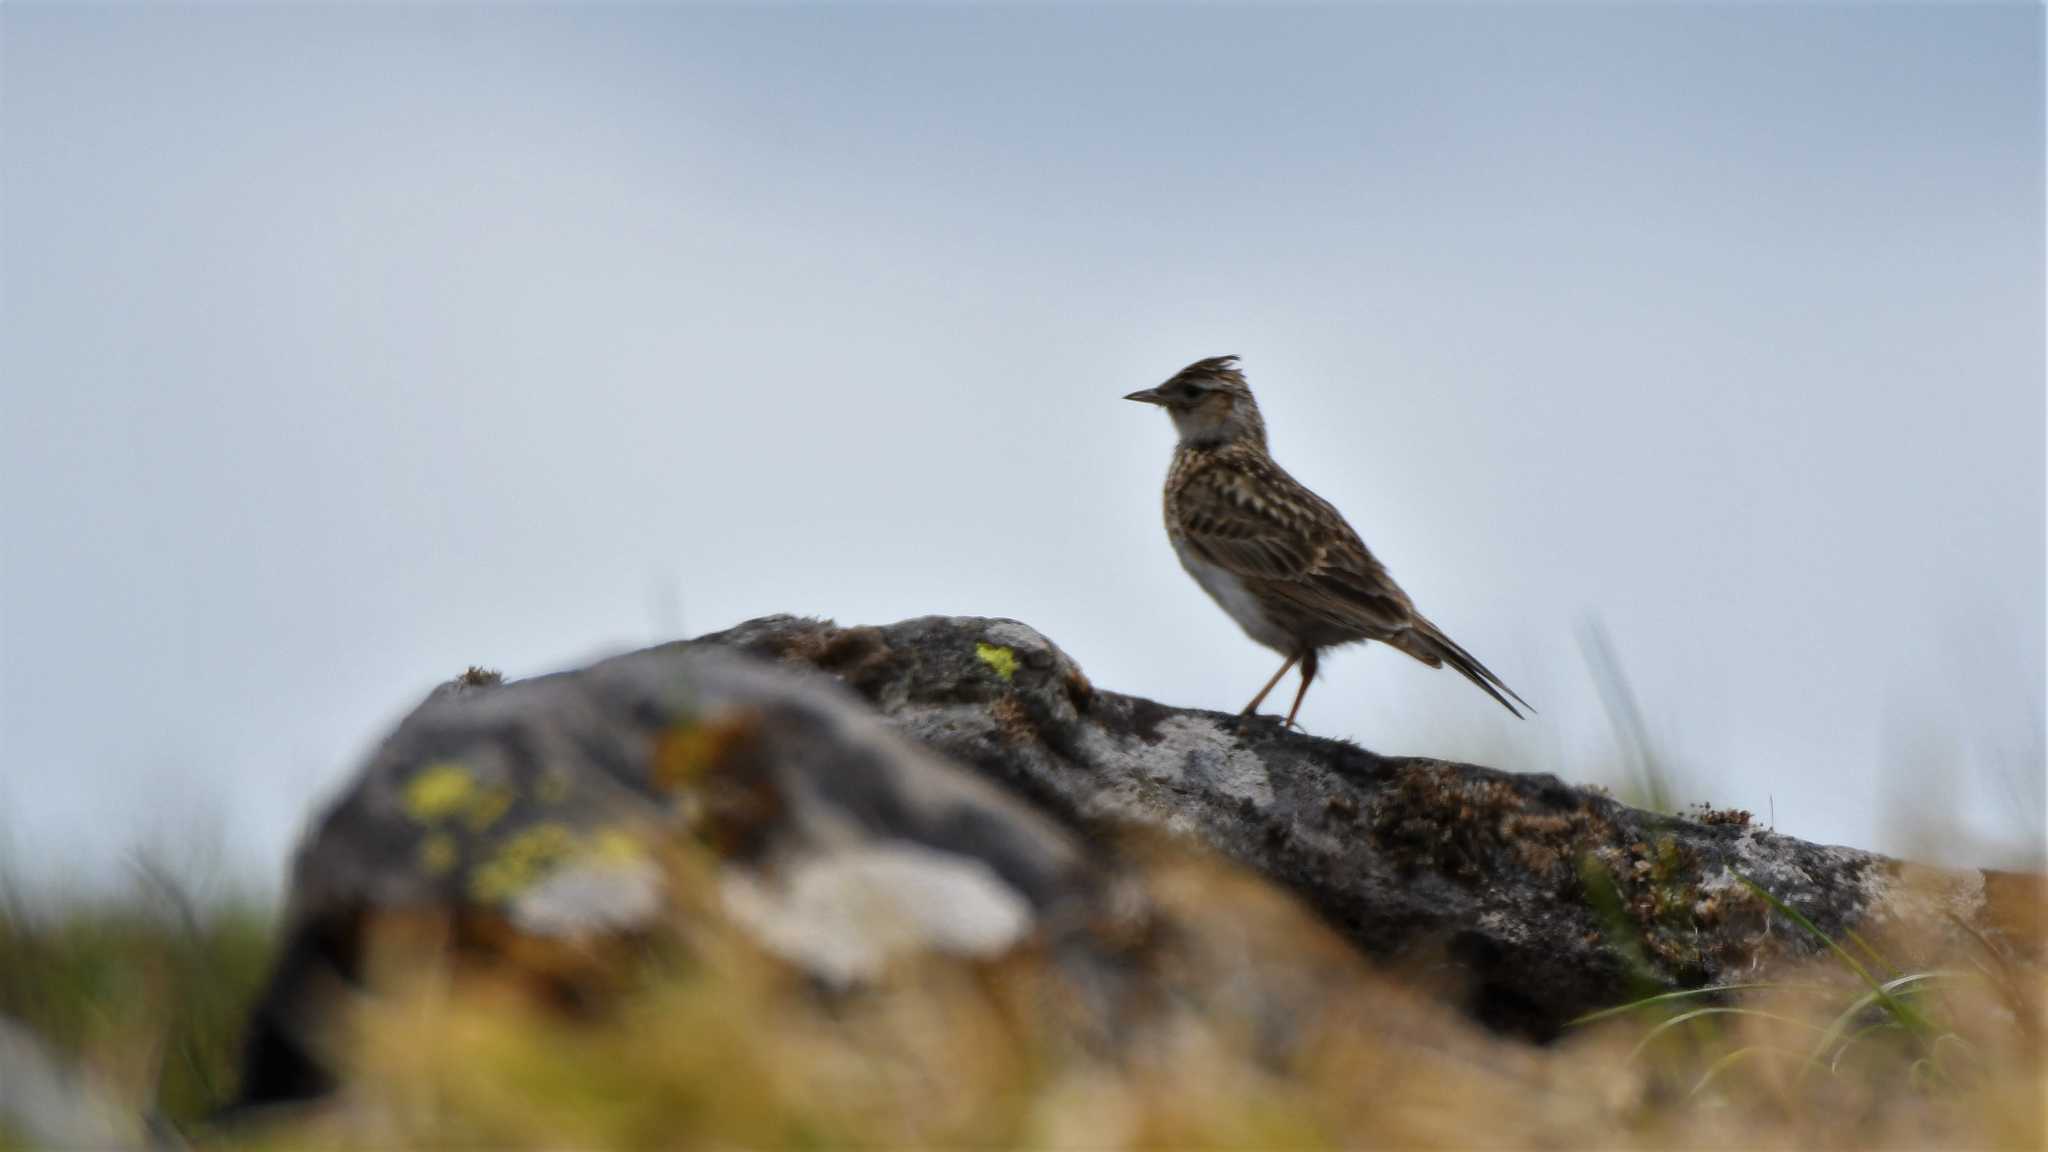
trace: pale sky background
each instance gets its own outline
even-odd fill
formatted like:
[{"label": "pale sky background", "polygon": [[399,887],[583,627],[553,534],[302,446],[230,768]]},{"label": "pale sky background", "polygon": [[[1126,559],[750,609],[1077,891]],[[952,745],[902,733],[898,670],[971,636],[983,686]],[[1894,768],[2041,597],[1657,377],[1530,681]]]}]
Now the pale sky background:
[{"label": "pale sky background", "polygon": [[116,881],[134,850],[214,842],[230,877],[273,886],[305,816],[433,682],[481,662],[521,677],[778,610],[875,623],[933,612],[1016,616],[1059,641],[1101,686],[1187,705],[1238,708],[1275,666],[1178,571],[1158,519],[1168,422],[1118,397],[1205,355],[1242,354],[1283,463],[1343,509],[1424,609],[1542,710],[1519,724],[1467,684],[1378,647],[1337,653],[1304,710],[1307,729],[1368,745],[1615,783],[1621,759],[1580,648],[1584,620],[1603,622],[1685,800],[1746,807],[1799,836],[1961,860],[2022,861],[2041,851],[2044,699],[2043,20],[2039,7],[808,9],[409,7],[3,7],[4,311],[0,435],[0,858],[31,885]]}]

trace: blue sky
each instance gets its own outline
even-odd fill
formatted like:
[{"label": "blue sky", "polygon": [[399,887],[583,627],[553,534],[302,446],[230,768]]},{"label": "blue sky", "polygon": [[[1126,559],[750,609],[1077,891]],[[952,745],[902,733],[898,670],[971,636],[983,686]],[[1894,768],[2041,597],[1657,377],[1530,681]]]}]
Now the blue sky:
[{"label": "blue sky", "polygon": [[1307,703],[1306,727],[1372,746],[1612,782],[1619,760],[1577,639],[1591,617],[1611,636],[1686,799],[1753,808],[1799,836],[1942,856],[2011,859],[2042,833],[2044,606],[2042,17],[2037,7],[875,8],[7,7],[1,11],[0,833],[17,874],[56,879],[117,877],[124,852],[216,841],[225,872],[270,884],[305,814],[421,692],[471,662],[523,675],[777,610],[872,623],[932,612],[1017,616],[1066,645],[1100,685],[1183,704],[1237,708],[1272,665],[1177,569],[1157,518],[1170,435],[1163,419],[1116,399],[1203,355],[1242,354],[1283,463],[1342,508],[1425,611],[1542,709],[1519,725],[1467,685],[1378,647],[1337,653]]}]

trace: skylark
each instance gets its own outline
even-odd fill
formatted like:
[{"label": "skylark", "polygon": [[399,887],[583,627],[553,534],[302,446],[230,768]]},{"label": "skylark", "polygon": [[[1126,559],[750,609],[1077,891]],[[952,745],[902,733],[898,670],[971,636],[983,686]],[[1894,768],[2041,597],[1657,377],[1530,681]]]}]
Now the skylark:
[{"label": "skylark", "polygon": [[1124,397],[1165,408],[1180,435],[1164,491],[1165,520],[1170,540],[1184,568],[1254,641],[1280,652],[1287,660],[1242,712],[1251,716],[1288,670],[1300,663],[1302,680],[1286,722],[1292,726],[1324,648],[1378,639],[1434,668],[1448,664],[1517,716],[1522,715],[1508,699],[1529,706],[1494,674],[1421,615],[1336,509],[1289,475],[1269,454],[1264,422],[1234,355],[1196,361],[1159,386]]}]

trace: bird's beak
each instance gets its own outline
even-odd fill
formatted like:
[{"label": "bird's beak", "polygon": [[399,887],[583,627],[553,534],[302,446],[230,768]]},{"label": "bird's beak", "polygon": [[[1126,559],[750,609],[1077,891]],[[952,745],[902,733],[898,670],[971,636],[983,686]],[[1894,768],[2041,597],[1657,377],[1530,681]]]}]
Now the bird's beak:
[{"label": "bird's beak", "polygon": [[1156,388],[1142,390],[1128,394],[1123,399],[1157,405],[1165,402]]}]

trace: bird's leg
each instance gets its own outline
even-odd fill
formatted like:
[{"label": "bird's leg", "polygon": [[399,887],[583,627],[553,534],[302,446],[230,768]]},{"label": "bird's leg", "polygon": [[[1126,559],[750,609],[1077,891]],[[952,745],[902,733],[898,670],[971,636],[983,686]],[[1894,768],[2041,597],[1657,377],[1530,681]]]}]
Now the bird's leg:
[{"label": "bird's leg", "polygon": [[1310,683],[1317,670],[1318,658],[1316,651],[1312,649],[1301,658],[1301,682],[1294,702],[1285,722],[1286,727],[1295,727],[1295,719]]},{"label": "bird's leg", "polygon": [[1295,664],[1300,656],[1289,656],[1286,661],[1261,690],[1243,710],[1239,715],[1250,716],[1255,714],[1258,707],[1280,680]]}]

